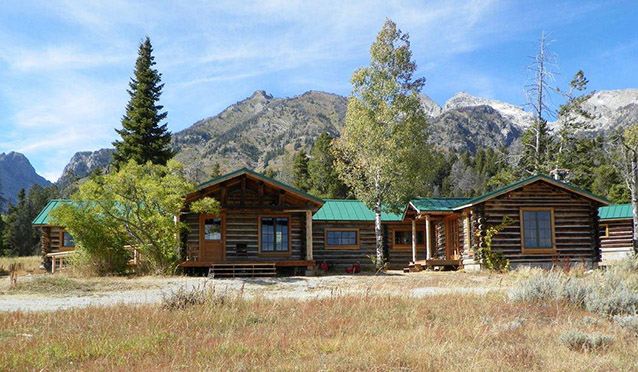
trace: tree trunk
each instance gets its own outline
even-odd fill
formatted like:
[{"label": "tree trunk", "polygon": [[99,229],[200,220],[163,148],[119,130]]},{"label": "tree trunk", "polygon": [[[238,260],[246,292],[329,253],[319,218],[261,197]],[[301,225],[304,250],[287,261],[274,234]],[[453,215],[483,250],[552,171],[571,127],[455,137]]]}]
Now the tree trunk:
[{"label": "tree trunk", "polygon": [[637,188],[638,176],[638,154],[632,153],[631,165],[630,182],[630,188],[632,209],[633,221],[633,250],[635,254],[638,254],[638,192]]},{"label": "tree trunk", "polygon": [[383,235],[381,221],[381,204],[380,199],[376,201],[374,210],[375,212],[375,227],[376,249],[376,265],[377,269],[381,269],[384,264],[383,239]]}]

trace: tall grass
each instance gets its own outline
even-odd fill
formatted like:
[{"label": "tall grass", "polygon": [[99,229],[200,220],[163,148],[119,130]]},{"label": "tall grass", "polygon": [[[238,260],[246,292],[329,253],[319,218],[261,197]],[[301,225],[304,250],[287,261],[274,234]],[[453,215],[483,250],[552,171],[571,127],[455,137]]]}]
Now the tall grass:
[{"label": "tall grass", "polygon": [[22,268],[25,272],[35,272],[40,271],[39,267],[43,259],[39,256],[32,256],[10,257],[4,257],[0,256],[0,275],[8,275],[9,268],[12,263],[21,264]]},{"label": "tall grass", "polygon": [[438,371],[624,371],[637,367],[638,343],[622,329],[607,322],[593,326],[592,331],[613,335],[616,341],[597,354],[572,351],[561,343],[559,336],[571,328],[574,321],[589,316],[585,310],[563,303],[548,307],[509,301],[503,294],[475,295],[445,295],[419,299],[391,296],[335,296],[307,301],[255,298],[224,294],[223,300],[208,294],[207,300],[170,308],[154,305],[78,309],[47,313],[0,313],[0,369],[11,371],[45,370],[50,371],[82,370],[135,371]]}]

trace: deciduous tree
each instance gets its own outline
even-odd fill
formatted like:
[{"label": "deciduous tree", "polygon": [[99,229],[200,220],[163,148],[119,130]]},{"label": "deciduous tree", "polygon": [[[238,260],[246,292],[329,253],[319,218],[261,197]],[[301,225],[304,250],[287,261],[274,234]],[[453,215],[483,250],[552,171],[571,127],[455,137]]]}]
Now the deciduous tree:
[{"label": "deciduous tree", "polygon": [[370,66],[361,68],[354,72],[351,80],[353,89],[348,101],[346,120],[341,139],[337,143],[338,150],[337,169],[342,180],[352,189],[355,196],[366,204],[375,213],[376,263],[380,268],[384,263],[383,234],[381,226],[381,213],[385,210],[398,211],[406,205],[415,188],[422,180],[416,179],[429,155],[427,144],[426,124],[427,120],[418,95],[425,82],[424,78],[413,79],[416,68],[410,48],[409,35],[400,31],[394,22],[388,19],[370,49],[371,60]]},{"label": "deciduous tree", "polygon": [[[139,250],[152,271],[159,273],[168,273],[173,270],[180,254],[179,232],[186,226],[175,220],[184,206],[184,196],[194,189],[194,185],[187,182],[181,174],[181,165],[172,159],[166,166],[149,163],[139,165],[133,159],[117,172],[93,176],[82,185],[73,197],[74,204],[56,209],[53,213],[57,223],[67,228],[75,238],[77,248],[102,259],[112,257],[120,259],[121,253],[111,254],[110,250],[122,252],[123,244],[135,247]],[[218,212],[219,203],[206,197],[194,207],[202,212],[213,213]]]}]

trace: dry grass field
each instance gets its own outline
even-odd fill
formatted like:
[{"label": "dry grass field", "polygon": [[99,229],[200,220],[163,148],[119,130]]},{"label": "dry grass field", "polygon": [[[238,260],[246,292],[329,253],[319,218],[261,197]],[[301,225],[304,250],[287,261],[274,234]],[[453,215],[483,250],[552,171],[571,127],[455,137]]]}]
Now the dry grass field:
[{"label": "dry grass field", "polygon": [[[336,295],[304,301],[290,299],[246,298],[241,291],[223,295],[209,290],[202,303],[171,310],[161,305],[97,307],[50,312],[25,312],[0,313],[0,371],[66,371],[71,370],[104,371],[414,371],[638,371],[638,338],[628,330],[616,326],[613,321],[564,302],[537,304],[510,301],[502,291],[484,295],[464,294],[447,294],[418,298],[388,295]],[[603,348],[588,351],[572,350],[560,342],[560,335],[571,328],[612,336],[613,342]]]},{"label": "dry grass field", "polygon": [[7,275],[9,274],[9,268],[11,264],[16,263],[21,265],[21,270],[20,274],[22,275],[30,273],[43,273],[44,271],[39,269],[42,259],[40,256],[27,256],[23,257],[0,257],[0,276]]}]

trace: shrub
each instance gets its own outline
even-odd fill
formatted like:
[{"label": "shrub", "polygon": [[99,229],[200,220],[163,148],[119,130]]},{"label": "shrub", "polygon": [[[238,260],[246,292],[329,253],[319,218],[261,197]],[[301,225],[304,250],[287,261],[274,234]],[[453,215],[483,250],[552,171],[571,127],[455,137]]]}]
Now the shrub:
[{"label": "shrub", "polygon": [[627,286],[627,278],[621,274],[623,273],[615,268],[601,275],[601,279],[597,281],[592,291],[587,294],[584,302],[585,308],[589,311],[595,312],[610,316],[621,314],[634,314],[638,313],[638,291]]},{"label": "shrub", "polygon": [[563,289],[566,279],[558,273],[550,272],[551,273],[533,276],[527,279],[520,281],[517,286],[513,287],[509,293],[510,300],[519,301],[534,302],[552,300],[560,300],[563,296]]},{"label": "shrub", "polygon": [[190,287],[182,286],[170,291],[166,293],[162,293],[162,307],[169,310],[174,310],[183,309],[195,305],[200,305],[205,302],[207,294],[207,289],[205,285],[201,286]]},{"label": "shrub", "polygon": [[638,274],[638,256],[633,256],[629,257],[618,262],[617,267],[618,270],[625,273],[631,273]]},{"label": "shrub", "polygon": [[588,283],[583,280],[574,279],[570,278],[564,284],[562,288],[561,294],[561,298],[566,300],[574,304],[581,306],[584,304],[586,298],[592,291],[592,287]]},{"label": "shrub", "polygon": [[493,237],[497,235],[508,226],[512,224],[512,218],[505,216],[501,224],[488,227],[483,236],[483,231],[477,232],[477,237],[484,239],[485,246],[478,249],[478,256],[485,268],[491,271],[502,272],[506,272],[510,270],[510,262],[505,257],[502,251],[492,251],[492,245]]},{"label": "shrub", "polygon": [[638,316],[619,316],[617,315],[613,317],[615,324],[621,328],[627,329],[629,331],[635,336],[638,336]]},{"label": "shrub", "polygon": [[595,312],[610,316],[621,314],[638,314],[638,292],[628,289],[621,285],[619,288],[613,290],[608,293],[605,293],[599,290],[589,293],[585,300],[585,306],[588,311]]},{"label": "shrub", "polygon": [[611,336],[603,335],[599,333],[593,334],[589,334],[577,329],[571,329],[561,334],[559,340],[563,344],[572,350],[581,351],[591,351],[606,348],[612,344],[615,339]]},{"label": "shrub", "polygon": [[558,272],[550,272],[545,274],[537,275],[521,281],[515,287],[510,290],[509,296],[510,300],[531,302],[546,301],[567,301],[578,306],[585,308],[589,311],[611,316],[621,314],[638,314],[638,292],[629,285],[627,278],[619,275],[618,271],[613,270],[603,274],[581,279],[567,277]]}]

